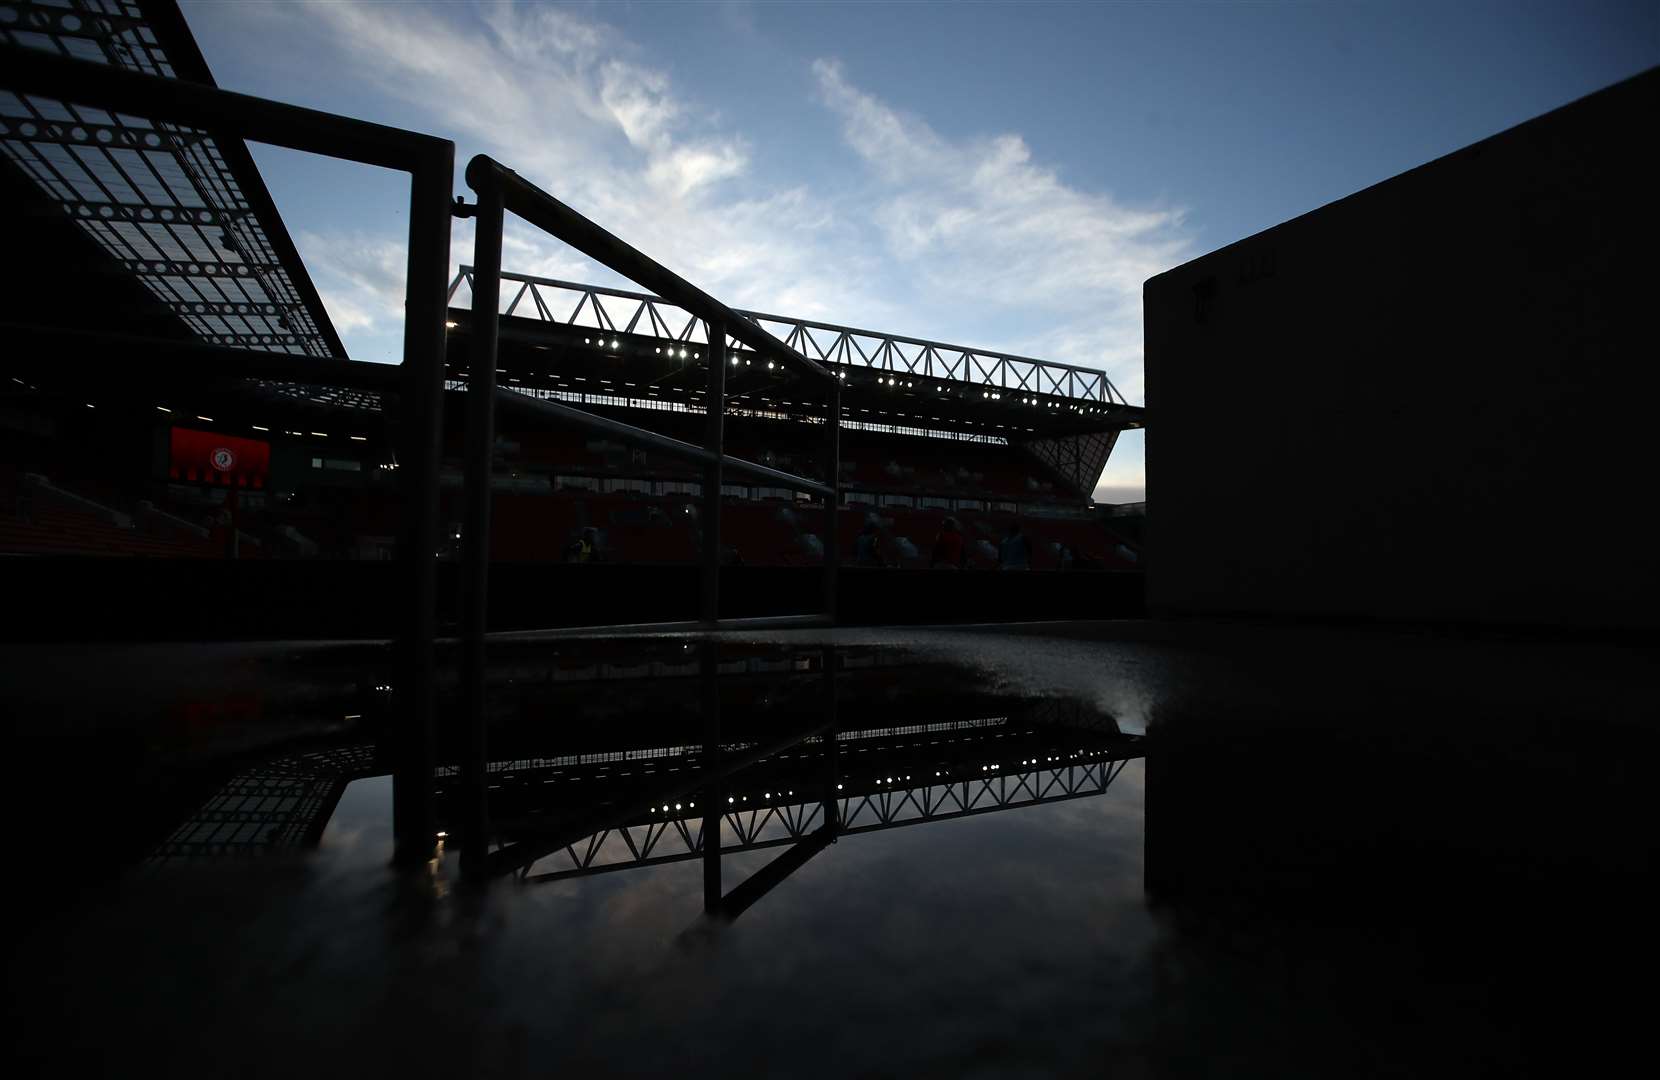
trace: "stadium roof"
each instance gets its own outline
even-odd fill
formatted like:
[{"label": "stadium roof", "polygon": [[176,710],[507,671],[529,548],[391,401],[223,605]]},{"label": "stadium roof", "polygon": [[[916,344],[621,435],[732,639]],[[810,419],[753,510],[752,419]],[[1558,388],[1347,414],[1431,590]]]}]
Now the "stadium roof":
[{"label": "stadium roof", "polygon": [[[1020,441],[1040,435],[1114,432],[1143,425],[1144,409],[1129,403],[1104,372],[1032,358],[760,312],[736,312],[841,376],[844,402],[848,420],[927,432],[986,435]],[[704,322],[656,296],[619,289],[503,273],[502,385],[510,389],[565,398],[580,394],[582,403],[701,411],[708,333]],[[823,391],[731,341],[727,389],[734,409],[784,418],[815,420],[822,410]],[[452,306],[452,377],[463,377],[465,342],[471,333],[471,308]],[[463,266],[451,286],[451,303],[465,305],[470,299],[471,269]]]},{"label": "stadium roof", "polygon": [[[868,368],[900,376],[931,377],[1009,392],[1014,396],[1040,394],[1087,404],[1127,405],[1128,401],[1102,371],[1000,352],[762,312],[737,310],[738,315],[755,323],[804,355],[823,364]],[[663,299],[645,293],[503,272],[503,298],[511,295],[503,314],[542,322],[689,343],[707,343],[707,325]],[[472,267],[463,266],[449,289],[453,304],[463,283],[472,288]]]},{"label": "stadium roof", "polygon": [[[0,92],[0,151],[109,256],[204,343],[315,357],[344,357],[344,350],[243,141],[176,124],[151,121],[38,96]],[[7,0],[0,8],[0,43],[114,65],[142,73],[215,84],[174,0]]]},{"label": "stadium roof", "polygon": [[[1019,356],[761,312],[735,311],[841,378],[842,428],[914,436],[990,441],[1022,446],[1082,496],[1093,490],[1122,430],[1144,427],[1145,409],[1129,403],[1103,372]],[[586,408],[636,410],[631,422],[651,424],[640,411],[701,414],[707,382],[708,331],[705,322],[654,295],[504,272],[497,385],[511,391]],[[824,415],[825,387],[729,339],[726,412],[729,418],[819,423]],[[449,388],[461,390],[470,364],[471,306],[450,307]],[[451,284],[450,304],[470,304],[471,270],[464,266]]]}]

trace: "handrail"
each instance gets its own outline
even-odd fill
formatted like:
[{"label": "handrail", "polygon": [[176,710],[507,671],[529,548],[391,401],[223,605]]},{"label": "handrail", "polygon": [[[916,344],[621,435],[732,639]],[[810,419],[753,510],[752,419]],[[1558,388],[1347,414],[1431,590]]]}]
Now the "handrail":
[{"label": "handrail", "polygon": [[[296,358],[288,376],[300,380],[336,375],[383,384],[388,376],[397,379],[405,417],[400,471],[406,485],[400,552],[408,578],[400,599],[406,606],[405,632],[399,643],[400,670],[395,701],[401,716],[393,727],[393,822],[397,863],[418,866],[431,857],[435,842],[432,778],[434,765],[437,682],[434,644],[437,626],[438,475],[442,449],[442,420],[448,273],[455,144],[442,138],[189,82],[26,48],[5,48],[0,83],[8,92],[46,97],[123,115],[182,124],[208,132],[400,171],[410,175],[403,364],[383,374],[349,362]],[[196,356],[203,366],[214,362],[212,350],[156,339],[152,344]],[[233,362],[241,369],[223,374],[245,375],[273,360],[254,354]]]},{"label": "handrail", "polygon": [[[835,381],[836,376],[818,363],[789,346],[683,278],[488,157],[481,154],[471,160],[465,173],[468,184],[477,190],[484,184],[499,185],[504,207],[612,269],[658,293],[663,298],[711,324],[724,325],[726,336],[826,381]],[[497,269],[497,278],[507,276]]]},{"label": "handrail", "polygon": [[[467,394],[465,549],[462,571],[461,694],[465,730],[462,734],[462,840],[464,872],[473,877],[499,870],[512,855],[488,850],[486,647],[491,505],[490,487],[497,406],[506,405],[704,465],[700,624],[718,627],[723,472],[725,468],[823,496],[826,521],[824,551],[824,617],[834,620],[836,593],[841,376],[807,357],[660,264],[483,154],[470,161],[465,177],[477,195],[476,206],[457,210],[476,216]],[[509,211],[658,294],[707,324],[706,444],[701,447],[579,409],[497,388],[504,218]],[[727,455],[724,450],[725,386],[729,338],[825,381],[826,484]]]},{"label": "handrail", "polygon": [[541,415],[568,425],[654,450],[668,456],[708,466],[720,457],[725,469],[829,498],[834,497],[835,489],[830,485],[730,455],[720,455],[693,444],[550,400],[528,397],[509,389],[496,388],[497,405],[505,405]]}]

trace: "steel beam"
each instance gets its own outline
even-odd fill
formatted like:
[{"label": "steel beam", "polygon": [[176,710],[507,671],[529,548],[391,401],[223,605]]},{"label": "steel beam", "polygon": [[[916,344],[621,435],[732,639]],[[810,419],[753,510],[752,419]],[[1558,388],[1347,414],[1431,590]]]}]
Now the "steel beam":
[{"label": "steel beam", "polygon": [[504,214],[499,190],[480,192],[475,224],[474,333],[470,342],[465,461],[465,515],[463,527],[462,697],[464,798],[462,818],[462,868],[469,877],[483,877],[489,836],[487,779],[488,747],[487,657],[486,652],[488,581],[491,545],[491,476],[493,464],[495,395],[499,327],[500,273]]},{"label": "steel beam", "polygon": [[406,581],[404,631],[399,644],[400,676],[395,691],[393,812],[395,863],[416,866],[432,857],[435,841],[432,777],[435,762],[436,666],[436,555],[439,537],[439,475],[442,453],[442,420],[451,205],[454,165],[452,144],[431,139],[410,164],[412,169],[405,313],[402,416],[404,495],[404,526],[399,547]]},{"label": "steel beam", "polygon": [[[284,270],[280,263],[239,262],[235,263],[144,258],[140,257],[121,257],[114,261],[130,274],[165,277],[205,278],[235,280],[242,279],[257,279],[262,275],[270,275]],[[103,218],[85,219],[89,223],[104,222]],[[192,221],[177,224],[197,224]],[[80,221],[77,215],[70,215]]]},{"label": "steel beam", "polygon": [[734,921],[751,906],[779,885],[814,856],[834,841],[836,834],[834,825],[827,823],[811,834],[796,842],[719,900],[718,907],[711,914],[726,922]]},{"label": "steel beam", "polygon": [[73,355],[76,382],[85,385],[92,376],[98,381],[128,380],[150,386],[175,380],[194,387],[213,378],[272,378],[375,390],[392,389],[404,378],[398,366],[204,344],[193,340],[175,340],[8,322],[0,324],[0,333],[16,351],[8,360],[9,370],[24,370],[32,357],[40,357],[47,372],[63,369],[62,356]]},{"label": "steel beam", "polygon": [[158,118],[210,130],[224,130],[246,139],[411,173],[425,169],[440,153],[450,158],[453,181],[453,144],[436,137],[179,80],[159,78],[92,61],[64,58],[33,49],[7,50],[6,87],[13,92],[50,97],[73,104],[93,106],[119,114]]}]

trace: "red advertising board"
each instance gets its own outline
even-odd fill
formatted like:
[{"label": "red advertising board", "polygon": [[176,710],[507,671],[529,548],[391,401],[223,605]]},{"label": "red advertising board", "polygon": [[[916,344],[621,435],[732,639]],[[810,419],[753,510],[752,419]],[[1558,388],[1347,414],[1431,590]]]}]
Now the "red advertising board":
[{"label": "red advertising board", "polygon": [[174,427],[171,431],[169,473],[170,479],[260,490],[264,488],[269,477],[270,447],[268,442],[210,432]]}]

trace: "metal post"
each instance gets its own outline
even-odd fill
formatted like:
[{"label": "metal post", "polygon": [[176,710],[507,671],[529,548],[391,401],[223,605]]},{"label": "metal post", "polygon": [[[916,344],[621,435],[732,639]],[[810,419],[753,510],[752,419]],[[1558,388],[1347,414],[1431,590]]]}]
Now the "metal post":
[{"label": "metal post", "polygon": [[708,322],[709,366],[706,405],[707,420],[705,446],[715,457],[706,465],[704,473],[702,578],[699,617],[710,624],[719,618],[721,533],[720,518],[723,471],[721,458],[724,453],[724,404],[727,358],[726,325],[717,319]]},{"label": "metal post", "polygon": [[824,740],[826,764],[826,788],[823,803],[823,826],[829,830],[839,830],[840,824],[838,786],[840,777],[839,766],[837,673],[838,655],[834,646],[828,645],[822,649],[822,658],[825,704],[830,725],[820,736]]},{"label": "metal post", "polygon": [[442,414],[453,156],[453,146],[446,143],[425,153],[420,164],[412,170],[404,349],[403,458],[405,511],[401,553],[406,579],[395,728],[392,734],[394,861],[401,865],[419,864],[431,858],[436,844],[433,792],[435,714],[436,554],[439,536],[439,473],[443,433]]},{"label": "metal post", "polygon": [[704,904],[706,913],[713,916],[719,912],[722,898],[721,831],[723,787],[718,778],[721,764],[721,734],[718,659],[718,644],[714,641],[702,642],[700,660],[705,728],[705,750],[703,767],[713,778],[701,794],[705,801],[702,832],[703,858]]},{"label": "metal post", "polygon": [[830,384],[827,391],[826,416],[826,433],[827,483],[832,490],[826,497],[824,552],[824,613],[833,623],[837,617],[839,553],[838,533],[837,529],[841,488],[839,438],[840,434],[841,392],[840,380],[836,377]]},{"label": "metal post", "polygon": [[490,561],[495,385],[498,353],[500,274],[504,213],[499,185],[487,182],[478,193],[476,221],[465,462],[466,509],[463,527],[462,636],[463,805],[461,815],[463,873],[472,878],[485,874],[488,841],[487,746],[488,713],[485,636],[487,629],[488,570]]}]

